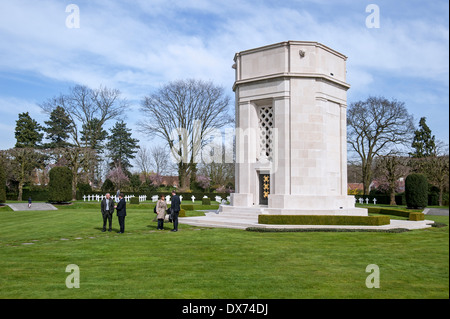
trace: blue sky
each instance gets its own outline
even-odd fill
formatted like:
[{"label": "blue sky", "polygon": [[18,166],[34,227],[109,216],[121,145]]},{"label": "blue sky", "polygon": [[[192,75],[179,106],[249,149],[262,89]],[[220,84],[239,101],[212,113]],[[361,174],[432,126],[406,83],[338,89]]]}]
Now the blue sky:
[{"label": "blue sky", "polygon": [[[286,40],[315,41],[320,42],[348,56],[347,65],[347,80],[351,85],[348,95],[348,103],[366,99],[370,94],[403,101],[417,123],[423,115],[438,140],[449,142],[449,5],[447,0],[419,1],[408,0],[386,1],[333,0],[237,1],[178,0],[174,1],[150,0],[121,1],[109,0],[38,0],[0,0],[0,136],[0,149],[12,148],[15,144],[14,131],[18,113],[28,111],[32,117],[42,124],[47,118],[37,105],[49,98],[67,92],[69,87],[82,84],[95,88],[102,86],[119,89],[132,105],[126,120],[134,135],[146,146],[155,142],[135,131],[140,117],[139,104],[142,97],[155,91],[160,85],[176,79],[191,78],[210,80],[226,88],[231,97],[234,78],[233,59],[235,52]],[[66,6],[74,3],[80,8],[80,28],[66,28]],[[380,28],[368,28],[366,6],[375,3],[380,9]]]}]

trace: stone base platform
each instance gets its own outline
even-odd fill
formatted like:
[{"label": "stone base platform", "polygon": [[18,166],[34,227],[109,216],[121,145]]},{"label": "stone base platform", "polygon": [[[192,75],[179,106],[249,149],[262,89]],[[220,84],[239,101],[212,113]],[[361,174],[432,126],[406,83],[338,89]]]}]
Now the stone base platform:
[{"label": "stone base platform", "polygon": [[398,220],[391,219],[390,225],[374,226],[340,225],[278,225],[258,224],[258,216],[261,212],[259,210],[252,208],[248,208],[238,212],[208,212],[203,216],[178,218],[180,223],[194,226],[205,227],[231,228],[236,229],[245,229],[249,227],[270,228],[275,228],[298,229],[302,228],[315,229],[363,229],[382,230],[397,229],[399,228],[411,230],[416,229],[421,229],[430,227],[435,222],[428,220],[420,221]]},{"label": "stone base platform", "polygon": [[47,203],[32,203],[31,208],[28,207],[28,203],[17,203],[9,204],[5,204],[10,207],[13,211],[40,211],[57,210],[57,208],[51,204]]}]

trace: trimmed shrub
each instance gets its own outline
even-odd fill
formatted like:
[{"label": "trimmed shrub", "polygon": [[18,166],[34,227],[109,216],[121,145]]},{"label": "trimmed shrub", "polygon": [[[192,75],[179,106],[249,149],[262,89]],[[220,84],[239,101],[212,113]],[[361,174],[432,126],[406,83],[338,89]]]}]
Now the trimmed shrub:
[{"label": "trimmed shrub", "polygon": [[48,202],[69,202],[72,198],[72,174],[71,170],[67,167],[54,167],[50,170],[49,177],[50,180],[49,183]]},{"label": "trimmed shrub", "polygon": [[105,179],[105,180],[101,188],[103,192],[114,192],[114,183],[109,179]]},{"label": "trimmed shrub", "polygon": [[290,225],[362,225],[373,226],[386,225],[390,223],[390,218],[387,216],[353,216],[331,215],[258,215],[258,223],[263,224]]},{"label": "trimmed shrub", "polygon": [[194,209],[194,205],[190,204],[183,204],[182,206],[181,204],[181,208],[187,211],[193,211]]},{"label": "trimmed shrub", "polygon": [[203,198],[202,201],[202,205],[211,205],[211,200],[208,198]]},{"label": "trimmed shrub", "polygon": [[405,217],[409,217],[410,211],[392,209],[379,207],[368,207],[368,213],[375,214],[380,214],[398,216]]},{"label": "trimmed shrub", "polygon": [[77,191],[81,193],[83,195],[87,195],[91,193],[92,191],[92,187],[87,183],[78,183],[77,186]]},{"label": "trimmed shrub", "polygon": [[134,197],[130,198],[130,204],[135,204],[139,205],[140,204],[139,199],[138,197]]},{"label": "trimmed shrub", "polygon": [[373,207],[375,208],[367,208],[369,213],[374,214],[381,214],[397,216],[406,217],[410,220],[415,221],[425,220],[424,219],[424,214],[420,212],[412,212],[403,210],[399,210],[386,208]]},{"label": "trimmed shrub", "polygon": [[185,209],[181,209],[179,212],[179,215],[177,216],[182,217],[186,217],[186,213]]},{"label": "trimmed shrub", "polygon": [[407,207],[416,209],[419,208],[423,208],[427,206],[428,200],[428,183],[425,175],[421,174],[411,174],[406,177],[405,183],[405,194]]},{"label": "trimmed shrub", "polygon": [[419,212],[411,212],[409,215],[409,220],[414,221],[421,221],[425,219],[424,216],[424,214]]}]

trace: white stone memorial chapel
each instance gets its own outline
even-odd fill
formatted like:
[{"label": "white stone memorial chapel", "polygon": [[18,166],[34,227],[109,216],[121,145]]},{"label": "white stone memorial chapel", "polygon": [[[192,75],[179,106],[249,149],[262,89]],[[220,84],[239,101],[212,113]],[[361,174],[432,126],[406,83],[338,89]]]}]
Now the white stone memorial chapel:
[{"label": "white stone memorial chapel", "polygon": [[231,194],[231,205],[222,205],[220,211],[224,213],[250,209],[263,214],[288,214],[367,215],[367,209],[355,208],[355,197],[347,195],[347,157],[346,124],[347,90],[351,87],[346,81],[346,56],[320,43],[301,41],[288,41],[235,53],[233,66],[236,76],[233,88],[236,96],[235,114],[236,118],[236,170],[235,193]]}]

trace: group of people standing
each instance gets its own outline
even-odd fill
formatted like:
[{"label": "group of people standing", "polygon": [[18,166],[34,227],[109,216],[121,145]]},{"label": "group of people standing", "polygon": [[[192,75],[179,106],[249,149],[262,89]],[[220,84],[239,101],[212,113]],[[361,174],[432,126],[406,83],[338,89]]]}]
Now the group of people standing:
[{"label": "group of people standing", "polygon": [[[101,202],[101,211],[103,219],[103,225],[102,232],[105,232],[107,223],[108,221],[109,227],[108,231],[112,231],[112,215],[116,209],[120,229],[117,233],[124,233],[125,229],[126,205],[123,193],[119,193],[119,202],[115,206],[114,201],[108,192],[104,198]],[[174,190],[172,191],[171,206],[169,209],[171,218],[173,223],[173,229],[170,231],[177,232],[178,230],[178,217],[181,206],[181,202],[179,197]],[[158,200],[155,210],[157,214],[158,225],[157,228],[159,230],[163,230],[165,216],[168,211],[166,202],[163,195],[160,200]]]}]

